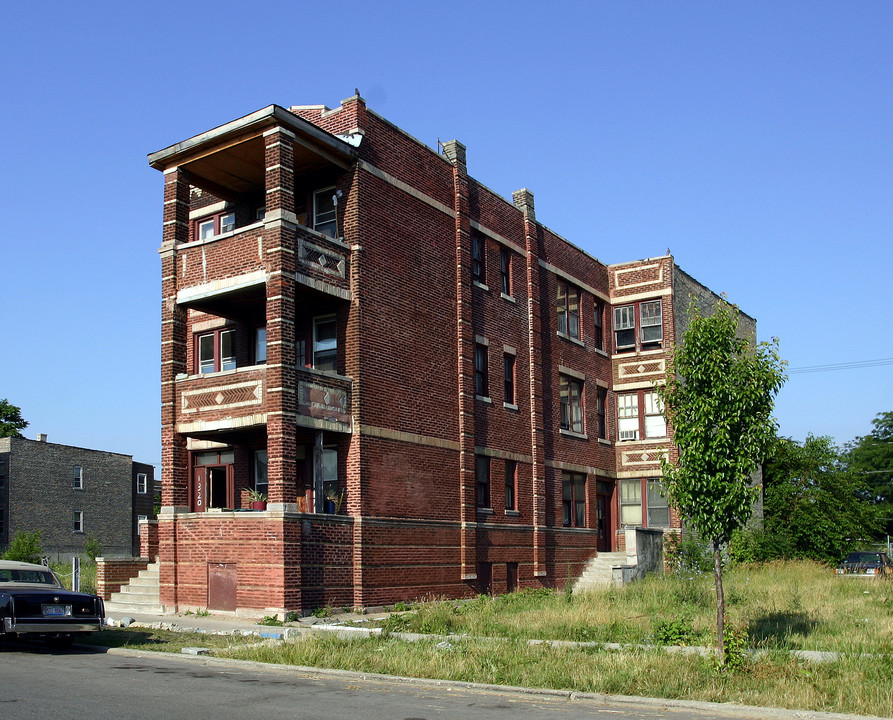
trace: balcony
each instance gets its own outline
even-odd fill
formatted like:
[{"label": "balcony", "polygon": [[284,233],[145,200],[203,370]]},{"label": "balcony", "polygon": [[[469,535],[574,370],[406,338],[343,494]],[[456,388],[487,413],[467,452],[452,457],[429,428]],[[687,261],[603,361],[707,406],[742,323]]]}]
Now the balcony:
[{"label": "balcony", "polygon": [[301,284],[345,300],[350,300],[349,273],[350,246],[341,240],[335,239],[314,231],[299,224],[296,233],[296,249],[297,281]]},{"label": "balcony", "polygon": [[[261,365],[202,375],[181,376],[177,379],[178,399],[178,415],[177,432],[191,436],[220,435],[266,426],[268,407],[266,396],[266,367]],[[350,433],[352,428],[350,399],[352,384],[351,378],[306,368],[297,368],[295,377],[297,416],[296,425],[303,427]]]}]

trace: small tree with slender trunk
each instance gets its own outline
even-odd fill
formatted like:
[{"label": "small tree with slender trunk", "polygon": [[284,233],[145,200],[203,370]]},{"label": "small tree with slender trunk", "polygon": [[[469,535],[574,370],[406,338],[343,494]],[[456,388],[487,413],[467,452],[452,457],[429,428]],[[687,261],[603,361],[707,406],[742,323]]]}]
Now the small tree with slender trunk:
[{"label": "small tree with slender trunk", "polygon": [[777,342],[754,344],[737,334],[739,309],[723,301],[718,301],[711,315],[702,315],[693,303],[689,310],[689,325],[680,342],[672,351],[667,383],[657,389],[673,431],[673,439],[678,451],[678,462],[662,459],[667,496],[685,523],[709,543],[713,553],[717,606],[717,654],[721,666],[725,666],[725,606],[722,576],[722,549],[728,542],[734,530],[744,525],[751,515],[757,492],[751,478],[776,435],[776,425],[771,415],[775,396],[785,380],[784,365],[777,352]]}]

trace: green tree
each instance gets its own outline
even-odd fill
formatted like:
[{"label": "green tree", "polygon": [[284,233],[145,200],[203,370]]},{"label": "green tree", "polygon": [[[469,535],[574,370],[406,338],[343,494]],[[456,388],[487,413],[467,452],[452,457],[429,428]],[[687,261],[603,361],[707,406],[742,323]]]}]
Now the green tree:
[{"label": "green tree", "polygon": [[672,351],[667,384],[657,389],[673,429],[673,440],[678,449],[678,462],[661,459],[669,500],[690,527],[709,544],[712,551],[717,604],[717,655],[722,666],[726,666],[725,639],[725,606],[722,572],[722,550],[735,530],[743,526],[750,517],[756,496],[752,477],[775,437],[776,425],[771,415],[775,396],[784,382],[783,362],[778,355],[776,341],[754,345],[737,334],[739,310],[720,300],[711,315],[703,316],[694,304],[689,308],[689,324],[680,343]]},{"label": "green tree", "polygon": [[20,431],[27,427],[29,423],[21,417],[21,412],[20,408],[11,404],[5,398],[0,401],[0,437],[23,437]]},{"label": "green tree", "polygon": [[815,437],[811,435],[802,444],[786,438],[778,438],[764,466],[764,518],[765,536],[773,541],[768,548],[776,557],[807,558],[825,562],[837,562],[856,545],[858,539],[874,536],[879,529],[878,506],[872,502],[869,488],[862,475],[848,467],[842,454],[829,437]]},{"label": "green tree", "polygon": [[3,555],[3,559],[24,562],[39,563],[42,555],[42,548],[40,542],[41,530],[31,532],[18,532],[13,538],[7,550]]},{"label": "green tree", "polygon": [[846,461],[850,469],[861,477],[869,487],[868,491],[873,500],[878,506],[883,525],[882,531],[889,535],[893,535],[893,412],[888,411],[877,415],[872,422],[874,427],[869,435],[858,438],[847,446]]}]

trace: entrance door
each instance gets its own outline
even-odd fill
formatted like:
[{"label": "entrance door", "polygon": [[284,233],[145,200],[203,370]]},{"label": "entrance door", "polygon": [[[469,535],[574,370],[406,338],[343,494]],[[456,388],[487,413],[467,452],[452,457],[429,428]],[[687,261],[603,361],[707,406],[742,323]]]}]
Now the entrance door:
[{"label": "entrance door", "polygon": [[611,526],[609,510],[610,506],[610,497],[599,493],[596,497],[596,518],[597,540],[597,550],[601,552],[610,552],[610,530]]},{"label": "entrance door", "polygon": [[192,512],[202,512],[210,508],[234,508],[233,478],[232,465],[195,467],[193,477]]}]

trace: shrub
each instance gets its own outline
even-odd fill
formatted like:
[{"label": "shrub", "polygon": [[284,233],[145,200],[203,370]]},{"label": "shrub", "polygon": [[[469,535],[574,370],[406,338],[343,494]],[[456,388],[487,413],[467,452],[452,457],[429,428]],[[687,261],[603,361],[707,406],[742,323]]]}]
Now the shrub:
[{"label": "shrub", "polygon": [[37,530],[33,532],[22,532],[16,533],[3,557],[7,560],[34,563],[39,563],[43,554],[40,542],[41,531]]},{"label": "shrub", "polygon": [[693,532],[687,532],[683,535],[674,533],[667,536],[665,540],[665,554],[667,563],[671,572],[688,573],[698,573],[713,572],[713,558],[705,542]]},{"label": "shrub", "polygon": [[88,535],[85,544],[84,549],[85,553],[91,562],[95,563],[97,557],[102,555],[102,548],[99,541],[91,535]]}]

